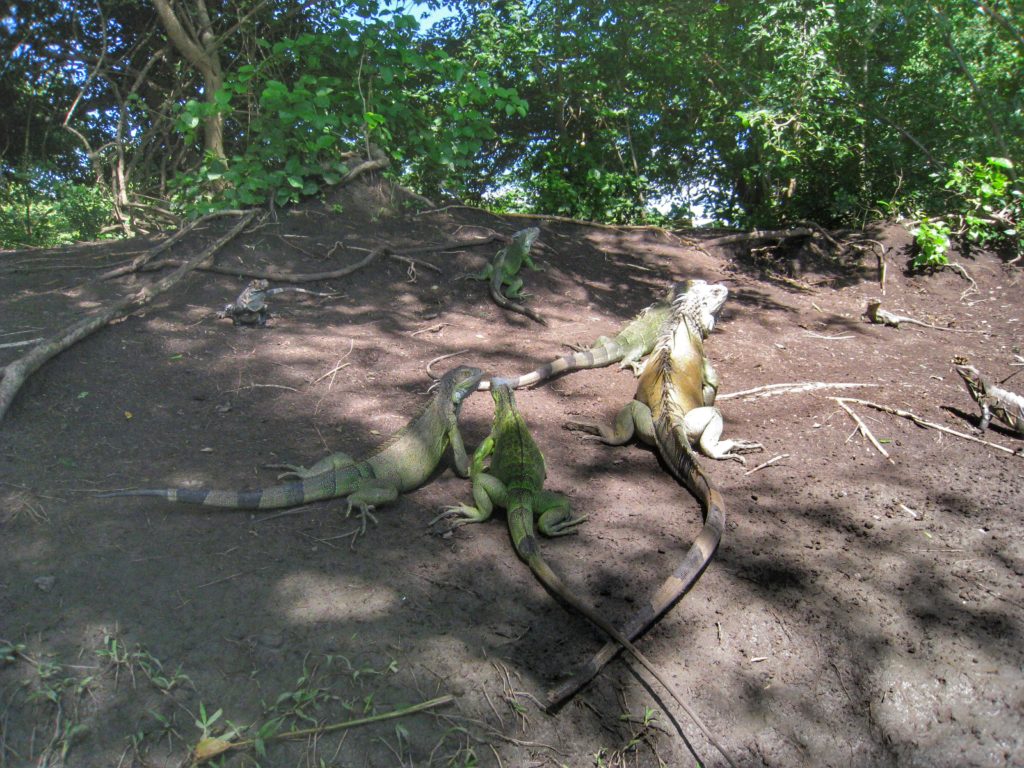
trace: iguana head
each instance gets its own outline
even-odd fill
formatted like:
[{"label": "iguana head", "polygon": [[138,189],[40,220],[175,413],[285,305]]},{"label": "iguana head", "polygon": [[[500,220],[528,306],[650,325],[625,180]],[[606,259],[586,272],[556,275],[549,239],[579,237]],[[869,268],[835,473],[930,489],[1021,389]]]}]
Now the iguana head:
[{"label": "iguana head", "polygon": [[504,378],[492,378],[490,384],[490,388],[497,415],[510,410],[516,410],[516,405],[514,391],[509,380]]},{"label": "iguana head", "polygon": [[978,369],[968,363],[967,358],[959,356],[955,356],[952,361],[955,370],[964,382],[973,399],[977,400],[986,393],[986,386]]},{"label": "iguana head", "polygon": [[444,390],[450,392],[450,397],[457,411],[465,399],[476,390],[477,386],[484,376],[484,372],[477,368],[469,366],[459,366],[447,372],[443,375],[438,384]]},{"label": "iguana head", "polygon": [[512,241],[519,244],[527,249],[531,248],[533,244],[540,235],[540,229],[537,227],[529,227],[514,233],[512,237]]},{"label": "iguana head", "polygon": [[673,315],[684,315],[695,323],[704,339],[710,334],[714,327],[718,316],[728,296],[728,289],[721,283],[712,284],[700,279],[690,279],[676,286],[676,297],[673,303]]}]

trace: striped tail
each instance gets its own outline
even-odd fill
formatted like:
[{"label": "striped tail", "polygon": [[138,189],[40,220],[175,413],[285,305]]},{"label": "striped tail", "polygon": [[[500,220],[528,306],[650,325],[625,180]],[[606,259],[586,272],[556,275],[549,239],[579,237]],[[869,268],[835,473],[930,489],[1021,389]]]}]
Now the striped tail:
[{"label": "striped tail", "polygon": [[214,507],[244,509],[273,509],[290,507],[325,499],[346,495],[354,490],[357,482],[363,475],[357,467],[347,467],[342,469],[324,473],[301,480],[263,488],[234,491],[182,488],[156,489],[131,489],[99,494],[98,498],[137,496],[160,497],[172,502],[188,503]]},{"label": "striped tail", "polygon": [[[703,505],[704,526],[673,573],[664,581],[649,601],[627,621],[620,633],[632,641],[643,633],[684,596],[700,577],[714,556],[724,531],[725,523],[725,507],[723,497],[711,484],[697,462],[681,425],[675,427],[668,417],[657,419],[656,428],[659,450],[675,477],[691,491]],[[623,648],[618,642],[608,642],[569,679],[547,694],[547,711],[555,711],[594,678]]]},{"label": "striped tail", "polygon": [[[604,344],[589,350],[568,354],[554,360],[524,375],[506,380],[513,389],[517,389],[535,384],[566,372],[607,366],[622,359],[625,353],[624,347],[615,342],[608,344]],[[490,390],[490,380],[484,380],[478,386],[478,390]]]}]

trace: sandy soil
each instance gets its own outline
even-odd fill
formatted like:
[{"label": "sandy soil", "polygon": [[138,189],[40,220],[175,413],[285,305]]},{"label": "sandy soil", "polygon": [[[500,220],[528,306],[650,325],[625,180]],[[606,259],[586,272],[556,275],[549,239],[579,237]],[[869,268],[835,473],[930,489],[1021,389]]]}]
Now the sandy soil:
[{"label": "sandy soil", "polygon": [[[732,294],[706,350],[722,376],[722,394],[783,382],[857,383],[864,386],[721,399],[727,434],[766,445],[747,465],[701,461],[728,501],[728,525],[716,558],[692,592],[639,641],[742,766],[987,766],[1024,764],[1024,548],[1019,537],[1024,459],[853,405],[892,459],[872,448],[830,395],[860,396],[973,435],[978,411],[948,362],[962,353],[996,380],[1011,374],[1012,350],[1024,342],[1021,273],[987,252],[958,256],[979,290],[953,272],[908,276],[909,240],[902,227],[885,225],[864,234],[890,248],[883,307],[936,324],[984,333],[872,326],[860,317],[868,297],[881,296],[875,256],[824,258],[807,249],[751,255],[747,244],[702,248],[713,236],[504,218],[460,207],[415,217],[383,186],[359,184],[330,201],[292,211],[227,245],[217,263],[321,271],[352,263],[380,244],[399,249],[540,225],[539,271],[525,275],[530,302],[551,321],[547,328],[494,306],[483,283],[455,279],[483,265],[496,245],[418,256],[441,271],[388,258],[316,289],[338,292],[333,300],[281,295],[267,329],[236,328],[212,314],[239,293],[244,279],[198,273],[136,315],[89,338],[50,363],[28,382],[0,429],[0,765],[180,766],[203,733],[260,727],[279,717],[282,730],[338,722],[451,694],[455,701],[425,713],[235,754],[225,766],[672,766],[725,764],[706,739],[633,662],[619,659],[557,716],[545,715],[534,701],[603,644],[599,632],[552,601],[513,552],[502,515],[443,537],[426,524],[446,504],[469,500],[469,484],[448,470],[388,507],[353,548],[343,500],[318,503],[285,516],[209,510],[152,499],[95,499],[98,489],[194,483],[233,489],[274,482],[268,462],[311,463],[328,452],[364,453],[400,427],[426,398],[425,362],[446,352],[496,373],[520,373],[621,326],[678,278],[724,280]],[[701,526],[699,506],[645,448],[595,445],[561,428],[567,418],[610,419],[635,391],[631,373],[612,368],[573,373],[517,397],[548,462],[548,484],[590,517],[577,536],[542,542],[548,561],[606,616],[621,623],[664,578]],[[155,242],[146,238],[48,253],[0,254],[0,343],[40,336],[154,278],[148,274],[97,285],[87,278]],[[461,423],[470,447],[489,429],[491,399],[480,393],[466,402]],[[231,225],[221,221],[185,240],[172,255],[187,257]],[[996,426],[985,438],[1015,450],[1024,442]],[[0,349],[0,366],[23,350]],[[1006,385],[1024,391],[1024,375]]]}]

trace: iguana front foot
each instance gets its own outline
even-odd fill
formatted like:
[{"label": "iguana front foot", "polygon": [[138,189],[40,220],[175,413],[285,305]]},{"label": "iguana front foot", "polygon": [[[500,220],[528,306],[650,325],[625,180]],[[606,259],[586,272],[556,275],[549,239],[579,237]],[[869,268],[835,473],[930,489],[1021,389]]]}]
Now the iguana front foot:
[{"label": "iguana front foot", "polygon": [[367,520],[371,521],[374,525],[378,525],[378,521],[372,511],[376,507],[357,500],[355,501],[349,498],[345,518],[350,518],[354,507],[358,508],[359,528],[353,531],[353,545],[360,536],[365,535],[367,524]]}]

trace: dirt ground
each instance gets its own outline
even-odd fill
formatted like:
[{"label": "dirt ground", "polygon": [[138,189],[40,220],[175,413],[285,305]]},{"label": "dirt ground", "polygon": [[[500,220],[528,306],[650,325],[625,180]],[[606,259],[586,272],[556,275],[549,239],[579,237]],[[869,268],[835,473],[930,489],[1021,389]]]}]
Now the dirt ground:
[{"label": "dirt ground", "polygon": [[[498,245],[416,256],[441,271],[391,258],[315,287],[338,297],[278,296],[267,329],[236,328],[212,315],[246,284],[237,277],[197,272],[142,311],[74,346],[28,380],[0,429],[0,766],[181,766],[203,734],[301,728],[382,713],[451,693],[455,701],[418,714],[238,752],[221,760],[229,766],[682,766],[725,762],[674,703],[632,661],[619,659],[557,716],[545,715],[535,701],[603,644],[599,632],[555,603],[514,555],[501,511],[487,523],[438,536],[426,524],[445,505],[470,499],[470,485],[448,469],[377,514],[378,523],[353,545],[342,499],[318,503],[288,515],[212,510],[147,498],[96,499],[96,490],[193,484],[239,489],[275,481],[268,462],[312,463],[329,452],[365,453],[402,425],[426,398],[425,363],[441,354],[469,350],[454,360],[504,374],[525,372],[576,345],[616,331],[675,280],[694,276],[727,283],[732,293],[706,349],[721,377],[723,395],[775,383],[824,382],[861,386],[720,399],[727,435],[765,444],[747,463],[701,461],[727,500],[728,526],[717,556],[692,592],[638,642],[742,766],[1024,766],[1024,548],[1020,536],[1024,458],[852,404],[892,459],[880,455],[831,396],[847,395],[899,408],[973,435],[978,412],[949,362],[962,353],[996,380],[1012,374],[1013,350],[1024,342],[1021,272],[988,252],[957,255],[978,288],[953,271],[908,276],[909,237],[897,224],[863,233],[889,248],[883,307],[931,323],[984,333],[872,326],[860,317],[868,297],[881,297],[875,255],[824,258],[809,248],[750,255],[749,244],[711,246],[715,234],[593,227],[554,220],[503,218],[465,207],[412,215],[397,192],[361,183],[330,200],[287,212],[227,244],[217,264],[321,272],[355,262],[376,246],[408,248],[540,225],[539,271],[525,274],[529,302],[551,321],[546,328],[494,306],[483,283],[455,279],[483,265]],[[562,429],[567,418],[609,419],[635,392],[632,373],[611,368],[574,373],[518,394],[518,402],[548,460],[548,488],[566,493],[588,520],[576,536],[541,541],[547,559],[601,613],[619,624],[662,582],[701,527],[699,506],[645,447],[603,447]],[[96,284],[88,278],[157,242],[153,237],[46,252],[0,253],[0,344],[43,335],[155,278],[150,274]],[[490,426],[491,398],[478,393],[462,409],[465,441],[475,447]],[[171,250],[175,259],[192,255],[231,225],[216,221]],[[1017,450],[1024,442],[996,425],[984,438]],[[0,349],[1,366],[27,348]],[[1006,385],[1024,392],[1024,375]]]}]

